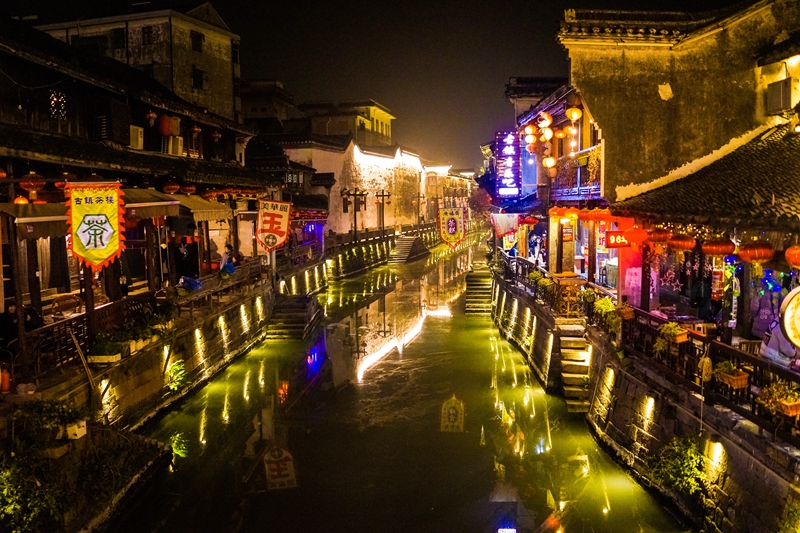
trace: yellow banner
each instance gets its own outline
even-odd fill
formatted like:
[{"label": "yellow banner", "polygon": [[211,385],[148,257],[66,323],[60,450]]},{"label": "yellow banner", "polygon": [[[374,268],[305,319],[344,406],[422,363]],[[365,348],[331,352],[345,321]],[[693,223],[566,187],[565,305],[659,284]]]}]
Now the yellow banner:
[{"label": "yellow banner", "polygon": [[258,216],[257,239],[263,248],[269,252],[278,247],[288,240],[289,230],[289,223],[292,203],[288,202],[284,202],[268,200],[259,200]]},{"label": "yellow banner", "polygon": [[445,208],[439,209],[439,233],[441,241],[454,249],[463,241],[466,235],[465,224],[465,208],[461,207],[457,208]]},{"label": "yellow banner", "polygon": [[89,266],[94,271],[98,271],[115,260],[124,248],[122,230],[124,223],[124,204],[121,198],[122,194],[119,183],[68,183],[65,189],[67,194],[68,220],[72,251],[84,265]]},{"label": "yellow banner", "polygon": [[464,432],[464,405],[463,401],[459,400],[453,394],[452,398],[444,402],[441,409],[440,428],[441,432]]}]

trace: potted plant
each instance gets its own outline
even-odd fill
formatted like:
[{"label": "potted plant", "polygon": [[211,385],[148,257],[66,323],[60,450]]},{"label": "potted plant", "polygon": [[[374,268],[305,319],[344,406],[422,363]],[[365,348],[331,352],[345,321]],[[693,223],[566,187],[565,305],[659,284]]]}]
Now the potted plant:
[{"label": "potted plant", "polygon": [[537,285],[544,277],[542,273],[538,270],[534,270],[528,274],[528,279],[533,285]]},{"label": "potted plant", "polygon": [[688,331],[675,322],[668,322],[659,327],[659,334],[669,341],[677,344],[688,341]]},{"label": "potted plant", "polygon": [[114,337],[112,333],[98,333],[89,351],[87,358],[88,363],[104,364],[117,362],[121,360],[122,346]]},{"label": "potted plant", "polygon": [[555,291],[555,283],[549,278],[543,278],[538,282],[539,294],[541,298],[547,298],[551,296]]},{"label": "potted plant", "polygon": [[619,315],[622,320],[630,320],[634,318],[635,314],[634,309],[630,306],[626,304],[622,304],[616,307],[616,311]]},{"label": "potted plant", "polygon": [[747,387],[749,375],[745,372],[741,370],[730,360],[724,360],[716,364],[713,371],[714,377],[719,381],[725,384],[735,390],[745,389]]},{"label": "potted plant", "polygon": [[596,291],[590,288],[584,288],[579,294],[582,302],[585,304],[593,304],[596,299]]},{"label": "potted plant", "polygon": [[602,318],[602,322],[604,326],[605,331],[610,334],[615,334],[619,329],[621,325],[621,317],[616,311],[616,307],[610,296],[594,300],[594,310],[595,314]]},{"label": "potted plant", "polygon": [[14,419],[22,419],[25,423],[25,428],[37,441],[45,443],[51,440],[63,438],[79,438],[86,434],[86,421],[89,415],[87,408],[77,407],[73,403],[57,400],[36,400],[18,404],[13,414]]},{"label": "potted plant", "polygon": [[796,416],[800,415],[800,391],[793,388],[786,382],[778,379],[774,381],[762,388],[755,401],[772,414],[779,412],[787,416]]}]

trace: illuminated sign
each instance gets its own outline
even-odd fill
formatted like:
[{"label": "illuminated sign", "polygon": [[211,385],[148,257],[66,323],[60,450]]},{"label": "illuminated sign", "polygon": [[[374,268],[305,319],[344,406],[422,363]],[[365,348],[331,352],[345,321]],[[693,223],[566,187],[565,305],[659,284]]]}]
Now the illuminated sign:
[{"label": "illuminated sign", "polygon": [[520,158],[520,144],[515,132],[498,132],[496,135],[496,158],[497,176],[496,180],[497,186],[497,195],[503,197],[514,197],[519,196],[520,192],[521,171]]},{"label": "illuminated sign", "polygon": [[518,531],[514,528],[500,528],[497,533],[515,533]]},{"label": "illuminated sign", "polygon": [[624,231],[606,231],[605,236],[606,243],[606,248],[614,248],[631,247],[630,243],[624,235]]},{"label": "illuminated sign", "polygon": [[785,337],[796,347],[800,347],[800,296],[800,286],[791,291],[784,299],[780,308],[780,327]]}]

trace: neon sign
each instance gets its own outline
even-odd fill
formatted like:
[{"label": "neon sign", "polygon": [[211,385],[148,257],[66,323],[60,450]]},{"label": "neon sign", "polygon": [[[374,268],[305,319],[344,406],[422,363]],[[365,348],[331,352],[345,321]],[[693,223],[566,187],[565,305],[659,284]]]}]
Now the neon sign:
[{"label": "neon sign", "polygon": [[606,248],[614,248],[631,247],[631,244],[624,235],[624,231],[605,231],[605,238],[606,242],[605,244]]},{"label": "neon sign", "polygon": [[515,133],[511,132],[498,132],[496,135],[497,185],[497,195],[503,197],[510,197],[519,196],[520,192],[520,179],[521,175],[520,158],[520,149],[519,142]]}]

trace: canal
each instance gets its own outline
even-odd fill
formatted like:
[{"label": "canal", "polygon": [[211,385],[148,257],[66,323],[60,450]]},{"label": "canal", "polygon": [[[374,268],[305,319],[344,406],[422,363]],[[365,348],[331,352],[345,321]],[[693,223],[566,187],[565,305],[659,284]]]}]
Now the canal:
[{"label": "canal", "polygon": [[[175,454],[170,470],[158,475],[110,525],[108,531],[135,532],[319,531],[324,532],[492,532],[503,526],[533,531],[556,510],[560,511],[544,523],[559,533],[680,531],[682,527],[596,445],[581,416],[568,415],[562,399],[546,395],[529,370],[522,356],[499,335],[488,316],[466,316],[463,311],[464,279],[472,261],[484,259],[477,240],[474,246],[454,254],[438,248],[430,258],[410,265],[385,265],[356,278],[333,283],[318,297],[327,318],[308,341],[266,341],[232,364],[210,383],[141,430],[144,435],[172,445]],[[263,453],[265,434],[293,454],[298,488],[267,490]],[[440,433],[441,404],[454,396],[464,402],[464,433]]]}]

